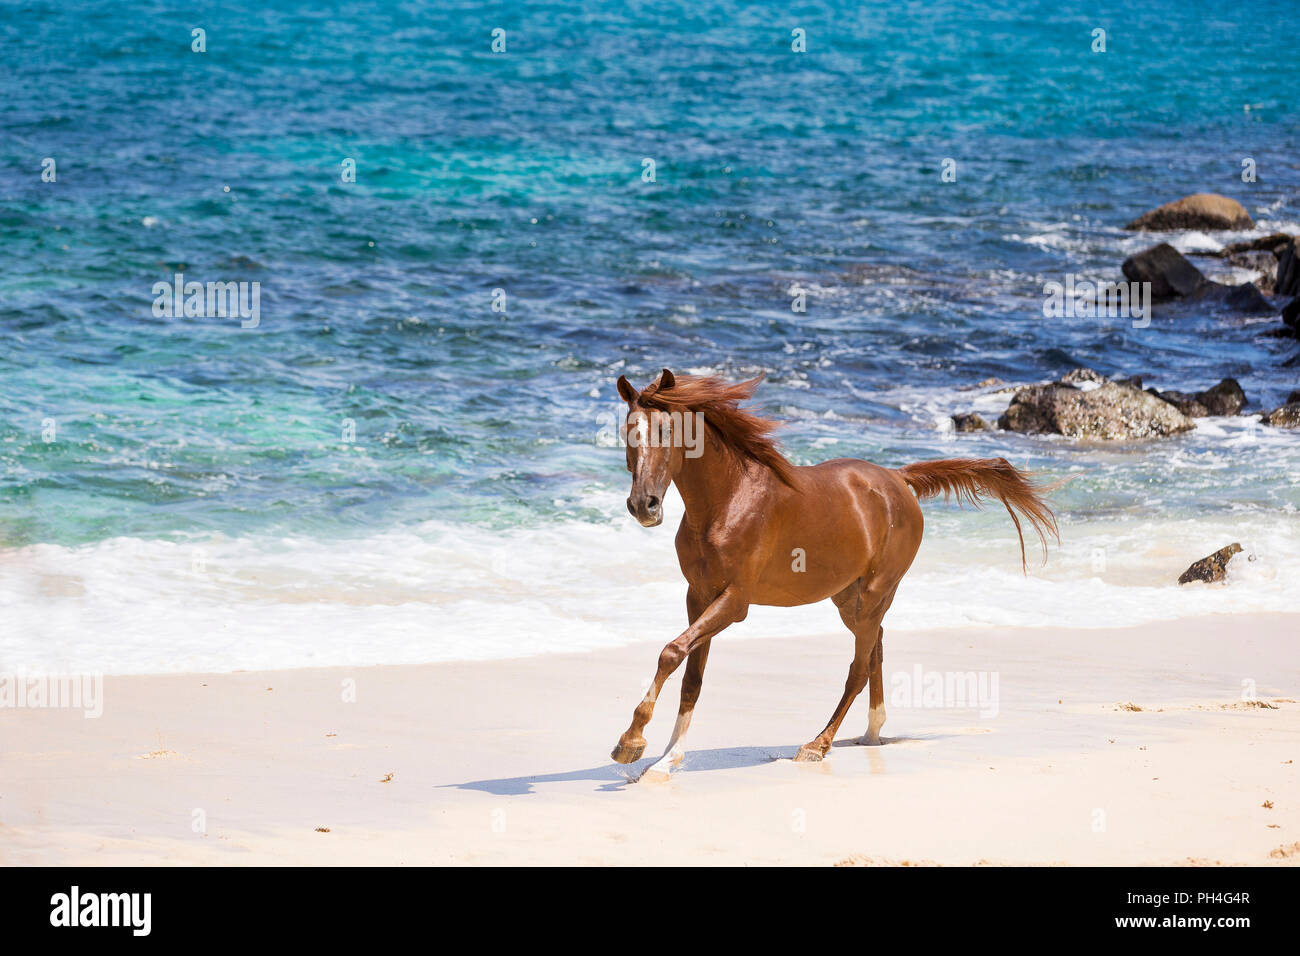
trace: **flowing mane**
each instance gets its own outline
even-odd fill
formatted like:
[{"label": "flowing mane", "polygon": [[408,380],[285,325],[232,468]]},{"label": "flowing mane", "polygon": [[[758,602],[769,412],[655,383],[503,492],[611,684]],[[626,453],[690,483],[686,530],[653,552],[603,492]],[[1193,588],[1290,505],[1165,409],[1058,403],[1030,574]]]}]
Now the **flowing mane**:
[{"label": "flowing mane", "polygon": [[783,483],[793,488],[792,465],[781,453],[770,434],[782,424],[739,407],[739,402],[750,400],[763,376],[733,385],[716,377],[678,375],[671,388],[661,389],[657,380],[640,392],[639,403],[644,406],[671,412],[702,412],[704,423],[722,443],[744,459],[754,461],[772,470]]}]

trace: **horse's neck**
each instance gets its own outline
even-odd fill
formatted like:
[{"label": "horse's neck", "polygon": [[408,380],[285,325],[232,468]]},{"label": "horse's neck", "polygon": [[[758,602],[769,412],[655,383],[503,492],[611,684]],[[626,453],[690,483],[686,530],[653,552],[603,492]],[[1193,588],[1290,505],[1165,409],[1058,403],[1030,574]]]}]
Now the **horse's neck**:
[{"label": "horse's neck", "polygon": [[695,458],[684,458],[682,466],[673,480],[683,500],[688,521],[697,525],[707,525],[714,516],[724,512],[727,505],[744,483],[754,481],[753,470],[734,452],[709,432],[701,455]]}]

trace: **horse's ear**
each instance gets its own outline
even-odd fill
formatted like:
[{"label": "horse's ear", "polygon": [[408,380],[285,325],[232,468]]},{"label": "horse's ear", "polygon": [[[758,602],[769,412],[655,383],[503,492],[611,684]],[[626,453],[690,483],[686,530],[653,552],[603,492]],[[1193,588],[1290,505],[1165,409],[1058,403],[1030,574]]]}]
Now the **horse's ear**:
[{"label": "horse's ear", "polygon": [[617,390],[620,397],[630,405],[634,403],[638,397],[638,393],[625,376],[621,375],[617,381]]},{"label": "horse's ear", "polygon": [[675,384],[675,377],[669,369],[663,368],[661,374],[659,381],[659,389],[664,390],[673,388]]}]

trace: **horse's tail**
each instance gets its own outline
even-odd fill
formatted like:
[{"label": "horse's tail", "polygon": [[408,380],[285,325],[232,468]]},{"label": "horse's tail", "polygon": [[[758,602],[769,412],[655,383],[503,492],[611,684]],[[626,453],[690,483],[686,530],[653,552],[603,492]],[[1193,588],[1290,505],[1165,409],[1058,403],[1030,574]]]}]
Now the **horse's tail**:
[{"label": "horse's tail", "polygon": [[948,459],[915,463],[896,469],[921,500],[942,495],[955,496],[958,502],[967,501],[979,508],[983,498],[995,498],[1003,503],[1016,526],[1022,553],[1022,568],[1027,572],[1024,540],[1020,516],[1024,517],[1039,537],[1046,561],[1047,548],[1046,533],[1051,532],[1059,543],[1059,531],[1055,517],[1043,496],[1060,484],[1045,485],[1015,468],[1004,458],[989,459]]}]

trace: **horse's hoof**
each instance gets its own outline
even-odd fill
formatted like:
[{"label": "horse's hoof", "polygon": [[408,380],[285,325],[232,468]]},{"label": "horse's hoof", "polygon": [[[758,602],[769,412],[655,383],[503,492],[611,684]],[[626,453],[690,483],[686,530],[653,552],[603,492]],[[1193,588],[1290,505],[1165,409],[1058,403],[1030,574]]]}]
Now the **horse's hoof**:
[{"label": "horse's hoof", "polygon": [[796,762],[819,762],[823,760],[823,754],[816,749],[804,745],[798,752],[793,759]]},{"label": "horse's hoof", "polygon": [[611,753],[611,758],[616,762],[622,764],[627,764],[635,762],[641,758],[647,744],[643,741],[638,745],[629,746],[621,742],[615,747]]},{"label": "horse's hoof", "polygon": [[862,746],[881,746],[881,741],[879,735],[873,735],[865,734],[856,742]]},{"label": "horse's hoof", "polygon": [[670,774],[666,772],[649,768],[637,778],[637,783],[652,784],[666,784],[671,778]]}]

